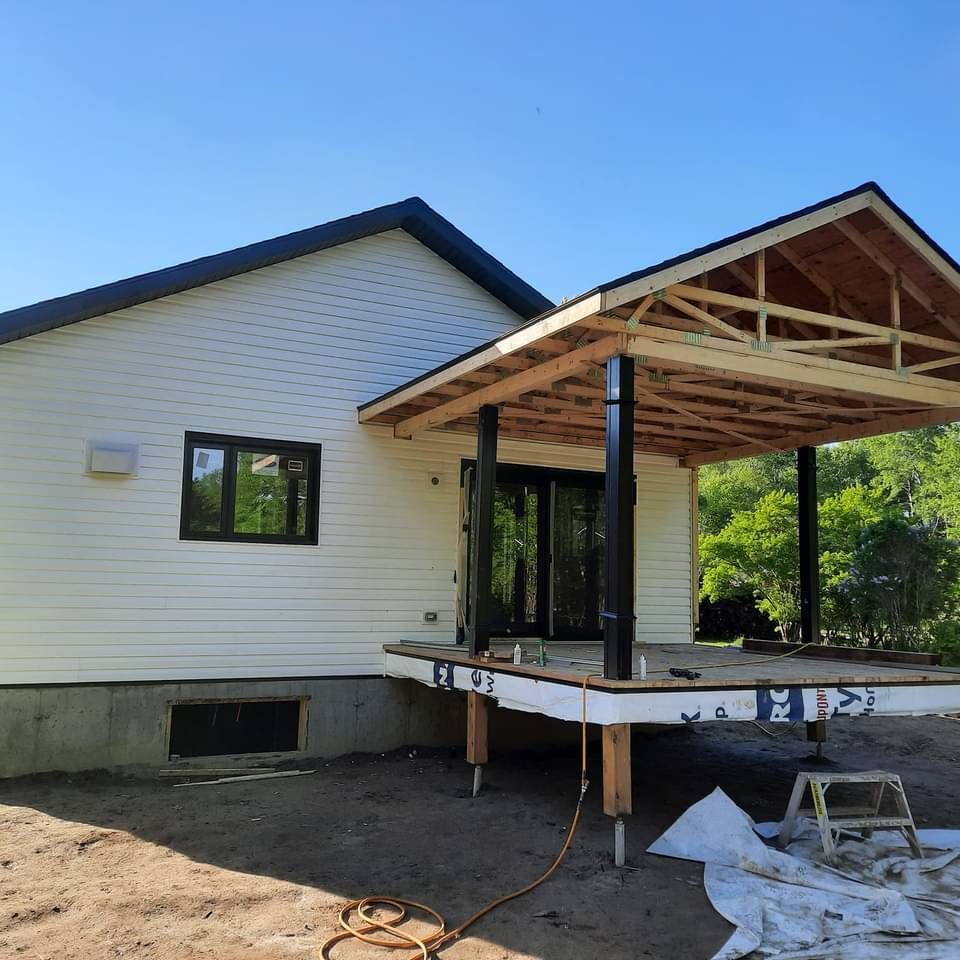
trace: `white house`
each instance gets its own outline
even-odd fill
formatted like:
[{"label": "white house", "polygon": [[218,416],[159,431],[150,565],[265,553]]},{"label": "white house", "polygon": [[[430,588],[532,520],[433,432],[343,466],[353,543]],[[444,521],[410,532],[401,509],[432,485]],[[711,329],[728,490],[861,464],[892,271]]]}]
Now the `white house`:
[{"label": "white house", "polygon": [[[417,198],[308,230],[0,315],[0,435],[7,465],[0,482],[0,774],[164,762],[171,754],[298,749],[320,754],[396,746],[447,728],[430,700],[418,720],[407,685],[383,678],[383,643],[413,640],[455,644],[462,465],[476,455],[471,436],[437,432],[398,443],[389,428],[358,424],[357,406],[513,328],[553,305]],[[647,495],[637,517],[645,529],[637,564],[637,600],[657,613],[643,628],[659,641],[691,641],[690,474],[672,456],[638,455],[637,469]],[[602,450],[510,440],[501,443],[500,461],[571,471],[602,471]],[[239,481],[249,486],[247,503],[227,504]],[[566,496],[577,496],[576,474],[564,473]],[[553,600],[567,602],[562,583]]]},{"label": "white house", "polygon": [[[823,721],[837,715],[914,714],[960,708],[960,672],[815,663],[806,647],[772,663],[688,652],[696,621],[696,469],[704,463],[797,448],[802,636],[810,646],[819,640],[815,446],[960,418],[960,267],[872,182],[844,194],[597,287],[556,307],[418,199],[0,315],[0,738],[0,777],[43,770],[152,765],[212,756],[321,755],[462,740],[462,700],[426,689],[441,686],[469,693],[473,763],[486,754],[484,713],[490,702],[567,721],[585,716],[603,727],[606,812],[629,811],[629,724],[753,719]],[[545,640],[554,661],[513,665],[489,658],[491,640]]]}]

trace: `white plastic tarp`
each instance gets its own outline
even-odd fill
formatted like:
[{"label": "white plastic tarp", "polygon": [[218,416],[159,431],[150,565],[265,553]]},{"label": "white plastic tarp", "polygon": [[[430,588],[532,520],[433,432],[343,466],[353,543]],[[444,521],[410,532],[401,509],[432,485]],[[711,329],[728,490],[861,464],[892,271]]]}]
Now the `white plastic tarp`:
[{"label": "white plastic tarp", "polygon": [[769,960],[960,960],[960,830],[920,830],[925,859],[914,859],[899,833],[879,832],[869,841],[851,840],[840,844],[836,863],[825,864],[817,830],[810,824],[784,852],[768,846],[758,834],[775,836],[779,824],[755,824],[720,788],[690,808],[649,848],[647,852],[704,863],[704,889],[714,908],[737,929],[712,960]]}]

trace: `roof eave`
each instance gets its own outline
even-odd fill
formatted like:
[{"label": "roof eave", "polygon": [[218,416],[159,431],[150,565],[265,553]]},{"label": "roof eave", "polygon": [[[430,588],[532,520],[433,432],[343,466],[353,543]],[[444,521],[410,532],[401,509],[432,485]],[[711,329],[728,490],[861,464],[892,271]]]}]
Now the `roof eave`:
[{"label": "roof eave", "polygon": [[418,197],[411,198],[320,225],[42,302],[0,314],[0,344],[114,312],[397,228],[405,230],[525,319],[552,308],[554,304],[498,261]]}]

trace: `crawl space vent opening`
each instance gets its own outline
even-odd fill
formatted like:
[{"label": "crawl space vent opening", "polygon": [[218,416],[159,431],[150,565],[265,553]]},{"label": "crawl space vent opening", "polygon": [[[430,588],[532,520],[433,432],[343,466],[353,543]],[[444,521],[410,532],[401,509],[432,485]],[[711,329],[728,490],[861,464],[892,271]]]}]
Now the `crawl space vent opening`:
[{"label": "crawl space vent opening", "polygon": [[306,702],[301,699],[280,700],[225,701],[175,704],[171,705],[169,759],[235,754],[289,752],[300,749],[301,716]]}]

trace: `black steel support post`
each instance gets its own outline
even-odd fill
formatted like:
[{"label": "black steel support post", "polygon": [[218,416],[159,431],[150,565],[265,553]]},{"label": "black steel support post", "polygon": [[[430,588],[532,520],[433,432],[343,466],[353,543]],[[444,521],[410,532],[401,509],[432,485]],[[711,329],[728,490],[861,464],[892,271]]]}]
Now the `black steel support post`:
[{"label": "black steel support post", "polygon": [[471,518],[471,541],[468,639],[470,655],[475,655],[489,649],[491,613],[492,551],[498,420],[498,407],[485,404],[479,411],[476,470]]},{"label": "black steel support post", "polygon": [[801,643],[818,643],[820,638],[820,596],[816,454],[816,447],[800,447],[797,451],[800,587],[800,609]]},{"label": "black steel support post", "polygon": [[606,378],[606,559],[605,610],[602,614],[604,642],[604,678],[623,680],[632,679],[632,647],[634,632],[634,508],[633,500],[634,414],[634,358],[625,356],[614,356],[607,361]]}]

